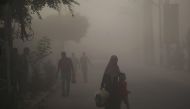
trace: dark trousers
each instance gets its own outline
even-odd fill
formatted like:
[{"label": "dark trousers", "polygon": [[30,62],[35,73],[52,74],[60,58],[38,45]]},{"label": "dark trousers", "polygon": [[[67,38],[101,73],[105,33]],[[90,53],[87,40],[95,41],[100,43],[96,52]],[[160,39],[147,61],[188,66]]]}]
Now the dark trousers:
[{"label": "dark trousers", "polygon": [[84,82],[88,82],[88,73],[87,75],[88,71],[88,68],[84,66],[83,65],[82,70]]},{"label": "dark trousers", "polygon": [[121,97],[113,95],[114,96],[111,95],[107,102],[105,106],[105,109],[121,109],[121,105],[123,101],[124,102],[127,108],[128,109],[130,109],[129,100],[128,101],[128,96],[126,97]]},{"label": "dark trousers", "polygon": [[26,94],[28,86],[27,78],[23,77],[21,78],[20,78],[18,82],[19,89],[19,93],[22,97],[23,96]]},{"label": "dark trousers", "polygon": [[105,109],[121,109],[121,100],[114,97],[110,97],[107,102],[105,106]]},{"label": "dark trousers", "polygon": [[76,71],[75,68],[72,74],[72,83],[76,83]]},{"label": "dark trousers", "polygon": [[70,73],[62,73],[62,92],[63,96],[69,96],[70,88],[70,82],[71,80]]}]

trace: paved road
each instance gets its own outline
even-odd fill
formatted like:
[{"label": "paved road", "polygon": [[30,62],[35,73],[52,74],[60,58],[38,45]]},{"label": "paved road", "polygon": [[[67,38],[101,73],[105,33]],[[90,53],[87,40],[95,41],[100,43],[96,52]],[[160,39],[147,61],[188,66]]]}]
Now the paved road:
[{"label": "paved road", "polygon": [[[128,73],[127,73],[129,88],[132,92],[130,96],[131,109],[190,109],[190,82],[186,81],[187,82],[180,82],[178,79],[175,74],[169,74],[166,72],[159,71],[147,69],[128,68]],[[90,72],[89,83],[85,84],[81,79],[81,75],[79,73],[78,76],[78,82],[77,84],[73,84],[71,88],[71,95],[67,98],[62,97],[61,94],[61,88],[59,84],[58,87],[52,95],[46,100],[45,105],[45,109],[98,109],[95,105],[94,101],[94,97],[95,93],[98,89],[102,76],[101,72],[104,70],[100,68],[99,67],[99,71],[97,73],[97,67],[96,70],[94,70]],[[183,79],[184,78],[179,78],[179,79]],[[123,105],[123,109],[125,108]]]}]

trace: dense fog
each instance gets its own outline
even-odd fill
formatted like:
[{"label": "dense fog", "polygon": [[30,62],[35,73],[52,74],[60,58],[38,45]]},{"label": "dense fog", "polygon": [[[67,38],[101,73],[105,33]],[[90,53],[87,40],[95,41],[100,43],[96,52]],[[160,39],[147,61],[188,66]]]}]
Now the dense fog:
[{"label": "dense fog", "polygon": [[[20,39],[14,39],[13,46],[18,49],[18,54],[22,56],[24,48],[28,47],[31,50],[29,55],[31,62],[28,69],[28,79],[29,83],[26,95],[26,100],[20,103],[25,105],[20,107],[27,109],[72,109],[76,108],[81,109],[98,109],[95,102],[95,95],[100,89],[102,80],[110,59],[112,55],[116,55],[118,59],[118,65],[121,72],[126,73],[127,89],[131,92],[128,96],[128,100],[130,105],[130,109],[190,109],[189,101],[190,97],[189,93],[190,89],[190,16],[190,0],[77,0],[80,4],[73,7],[73,14],[64,6],[59,11],[53,10],[47,7],[43,8],[40,12],[42,19],[39,19],[36,14],[32,14],[33,19],[31,24],[34,34],[30,41],[24,41]],[[72,54],[74,54],[78,61],[75,63],[72,59],[73,65],[77,65],[75,73],[76,83],[71,81],[70,88],[70,92],[69,96],[62,96],[62,73],[58,72],[63,52],[70,58],[73,59]],[[87,73],[83,73],[82,58],[84,54],[88,57]],[[127,108],[122,101],[121,109]],[[35,59],[40,61],[33,62]],[[37,99],[38,97],[44,100]]]}]

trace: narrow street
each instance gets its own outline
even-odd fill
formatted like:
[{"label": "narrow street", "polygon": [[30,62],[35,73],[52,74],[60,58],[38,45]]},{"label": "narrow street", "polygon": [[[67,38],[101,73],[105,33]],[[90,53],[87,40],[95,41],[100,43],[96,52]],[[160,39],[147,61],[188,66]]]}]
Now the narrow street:
[{"label": "narrow street", "polygon": [[[175,79],[175,75],[167,72],[161,72],[152,70],[142,69],[128,69],[127,77],[128,81],[129,88],[132,92],[129,97],[131,105],[131,109],[189,109],[190,105],[188,101],[190,100],[190,81],[185,83]],[[89,81],[86,85],[81,79],[81,75],[79,73],[78,76],[78,81],[76,84],[72,84],[70,96],[66,98],[62,97],[61,91],[61,87],[60,83],[54,93],[45,101],[44,106],[45,109],[99,109],[95,106],[94,97],[94,96],[97,90],[98,91],[102,76],[101,72],[104,70],[102,69],[101,71],[97,72],[89,72]],[[125,109],[124,104],[122,109]],[[164,76],[164,73],[168,73],[166,74]],[[183,78],[179,78],[177,79],[181,79]]]}]

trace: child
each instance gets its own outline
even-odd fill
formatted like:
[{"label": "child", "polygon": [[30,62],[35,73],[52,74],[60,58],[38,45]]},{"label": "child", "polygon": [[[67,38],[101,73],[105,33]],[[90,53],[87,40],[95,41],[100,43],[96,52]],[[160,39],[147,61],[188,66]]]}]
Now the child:
[{"label": "child", "polygon": [[118,88],[120,99],[122,102],[123,100],[126,105],[127,109],[131,109],[129,107],[128,94],[130,93],[127,88],[126,76],[125,73],[120,73],[119,76],[119,81]]}]

